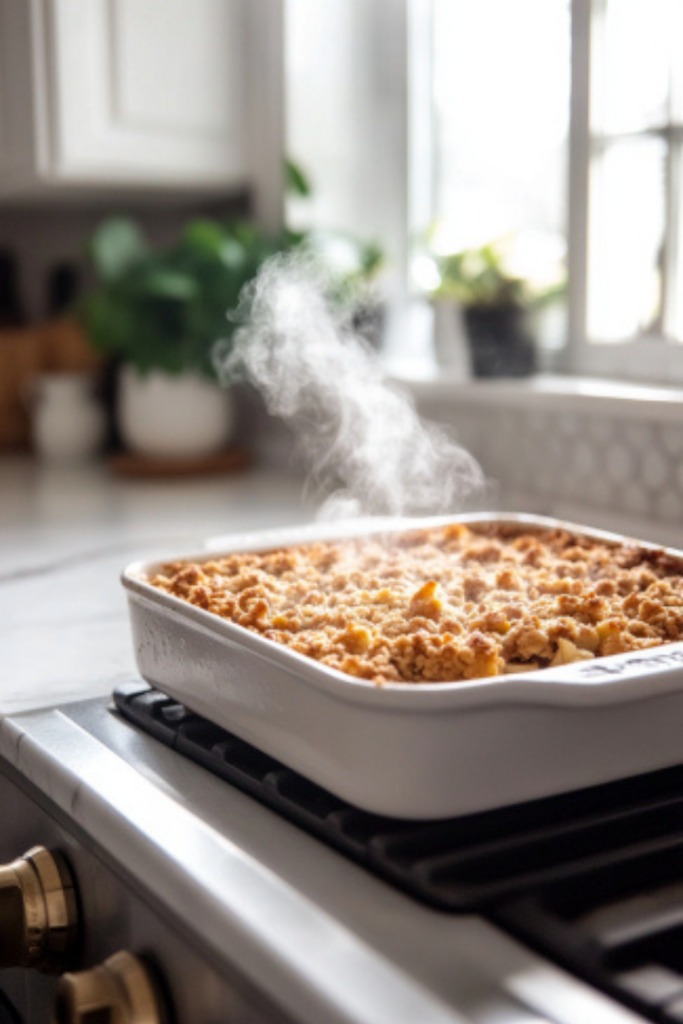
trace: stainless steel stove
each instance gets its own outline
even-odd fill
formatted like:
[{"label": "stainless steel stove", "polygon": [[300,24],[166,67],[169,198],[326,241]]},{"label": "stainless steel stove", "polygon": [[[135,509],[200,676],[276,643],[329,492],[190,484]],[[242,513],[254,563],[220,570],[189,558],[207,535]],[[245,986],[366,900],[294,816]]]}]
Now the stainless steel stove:
[{"label": "stainless steel stove", "polygon": [[[316,831],[316,806],[282,813],[275,802],[272,765],[238,767],[247,782],[229,781],[181,750],[171,733],[180,727],[187,742],[201,726],[170,701],[145,699],[170,745],[126,719],[112,701],[96,700],[8,717],[0,726],[0,859],[15,863],[5,889],[17,888],[17,872],[42,879],[35,852],[17,863],[20,854],[43,847],[75,885],[73,943],[66,942],[64,919],[57,921],[54,954],[37,965],[0,969],[0,1022],[125,1024],[293,1021],[311,1024],[452,1024],[620,1024],[645,1019],[674,1021],[683,979],[674,958],[657,954],[663,933],[675,932],[681,893],[666,857],[677,859],[677,848],[646,832],[656,807],[675,808],[677,772],[659,773],[635,817],[622,803],[610,813],[617,829],[629,817],[632,832],[621,838],[633,848],[642,825],[660,882],[659,914],[630,907],[640,898],[614,888],[633,860],[606,830],[610,816],[605,802],[555,812],[548,802],[539,805],[546,836],[522,808],[511,815],[501,833],[491,815],[468,820],[454,829],[470,852],[470,872],[445,871],[454,907],[441,906],[425,881],[426,855],[413,858],[400,823],[360,818],[355,810],[318,803],[317,819],[327,822]],[[462,899],[462,879],[480,881],[497,861],[491,844],[502,839],[508,844],[502,859],[512,863],[525,845],[531,859],[523,871],[541,869],[540,881],[506,889],[506,900]],[[583,885],[579,869],[552,873],[544,859],[549,843],[571,852],[561,862],[590,862],[594,877]],[[587,949],[612,941],[603,961],[614,968],[607,986],[582,967]],[[587,898],[576,913],[572,902],[581,892],[594,894],[612,878],[607,910]],[[17,928],[0,938],[0,962],[17,956]],[[374,856],[402,837],[392,866]],[[432,830],[432,863],[444,863],[442,840]],[[203,743],[199,729],[199,749],[226,751],[218,736]],[[123,690],[125,699],[145,694],[145,686],[134,681]],[[0,875],[0,926],[10,920]],[[419,880],[413,885],[400,877],[401,859]],[[653,941],[639,961],[634,950],[647,934]],[[327,818],[334,822],[346,840],[330,839]],[[538,890],[548,882],[551,899],[538,902]],[[578,831],[568,824],[567,813],[583,822]],[[291,787],[278,786],[292,805]],[[255,789],[265,778],[267,794]]]}]

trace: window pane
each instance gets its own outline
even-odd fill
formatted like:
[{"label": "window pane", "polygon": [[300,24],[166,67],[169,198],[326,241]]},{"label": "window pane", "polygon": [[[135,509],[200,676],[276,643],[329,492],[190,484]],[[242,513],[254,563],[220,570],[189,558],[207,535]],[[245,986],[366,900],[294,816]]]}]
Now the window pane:
[{"label": "window pane", "polygon": [[[566,172],[570,103],[570,5],[568,0],[434,0],[433,45],[435,196],[433,247],[440,254],[461,252],[501,239],[513,255],[510,271],[531,281],[532,291],[540,295],[564,280],[566,221]],[[564,343],[564,318],[555,311],[540,324],[541,343],[554,347]]]},{"label": "window pane", "polygon": [[591,182],[589,259],[588,333],[591,340],[602,341],[622,340],[658,326],[661,308],[661,266],[663,255],[665,212],[665,169],[666,147],[662,139],[640,138],[610,145],[601,157],[595,160]]},{"label": "window pane", "polygon": [[680,48],[681,22],[683,7],[679,0],[606,0],[599,39],[594,68],[593,120],[595,129],[610,133],[635,131],[648,127],[665,124],[668,119],[670,72],[675,56],[675,49]]},{"label": "window pane", "polygon": [[565,233],[565,167],[569,112],[570,64],[569,0],[434,0],[434,93],[436,124],[436,214],[448,224],[454,248],[465,248],[526,227]]}]

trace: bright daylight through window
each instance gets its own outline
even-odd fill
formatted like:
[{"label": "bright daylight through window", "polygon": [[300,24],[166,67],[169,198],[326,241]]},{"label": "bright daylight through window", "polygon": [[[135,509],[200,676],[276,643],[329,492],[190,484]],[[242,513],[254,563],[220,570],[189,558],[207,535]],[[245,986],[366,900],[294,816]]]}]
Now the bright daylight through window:
[{"label": "bright daylight through window", "polygon": [[[683,169],[683,5],[677,0],[481,0],[475,5],[464,0],[433,0],[434,214],[430,241],[434,252],[476,252],[491,242],[508,269],[526,278],[542,353],[567,345],[563,363],[545,361],[581,372],[658,379],[683,379],[683,323],[680,201]],[[563,276],[569,308],[568,325],[560,313]]]},{"label": "bright daylight through window", "polygon": [[[484,284],[484,268],[492,251],[499,272],[523,279],[538,310],[550,306],[545,300],[562,295],[566,272],[566,174],[570,103],[570,16],[568,0],[480,0],[476,4],[463,0],[434,0],[432,29],[433,181],[432,218],[427,230],[427,251],[444,270],[441,290],[464,303],[494,299],[493,294],[478,295],[482,288],[495,283],[492,272]],[[558,303],[553,303],[552,316],[544,316],[537,325],[546,344],[561,344],[564,331]],[[440,287],[429,258],[417,259],[415,269],[418,285]],[[444,263],[444,258],[464,254],[464,263]]]},{"label": "bright daylight through window", "polygon": [[[531,327],[536,343],[536,367],[648,380],[683,380],[683,322],[680,194],[683,181],[683,2],[676,0],[406,0],[401,5],[380,0],[331,0],[322,7],[311,0],[288,0],[288,96],[291,154],[313,173],[316,190],[306,209],[308,220],[375,237],[384,247],[393,303],[401,274],[405,293],[420,299],[445,298],[466,312],[473,306],[522,303],[531,313]],[[309,86],[314,77],[321,87],[313,96]]]},{"label": "bright daylight through window", "polygon": [[588,274],[588,335],[591,340],[609,342],[639,335],[660,335],[683,341],[683,310],[677,309],[679,229],[680,157],[683,108],[681,61],[683,54],[683,7],[678,0],[612,0],[595,5],[592,27],[593,51],[590,88],[591,193]]}]

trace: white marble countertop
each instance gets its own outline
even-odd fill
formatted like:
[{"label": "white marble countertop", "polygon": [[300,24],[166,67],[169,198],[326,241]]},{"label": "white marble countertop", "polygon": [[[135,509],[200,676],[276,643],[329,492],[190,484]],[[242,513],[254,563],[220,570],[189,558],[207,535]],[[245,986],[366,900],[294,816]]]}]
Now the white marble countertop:
[{"label": "white marble countertop", "polygon": [[293,473],[262,466],[235,475],[169,481],[118,479],[101,464],[63,467],[41,465],[30,458],[0,458],[0,715],[109,693],[115,684],[135,671],[124,593],[118,580],[121,569],[132,560],[200,548],[209,536],[311,521],[312,512],[302,497],[302,482]]},{"label": "white marble countertop", "polygon": [[[29,458],[0,458],[0,715],[106,694],[135,671],[125,595],[119,581],[120,572],[129,562],[201,549],[208,537],[311,522],[315,513],[312,504],[306,502],[301,478],[269,458],[267,463],[233,475],[166,481],[117,478],[102,464],[63,467],[43,465]],[[678,547],[683,546],[683,535],[678,525],[666,531],[619,517],[572,507],[530,508],[521,495],[505,507],[540,513]]]}]

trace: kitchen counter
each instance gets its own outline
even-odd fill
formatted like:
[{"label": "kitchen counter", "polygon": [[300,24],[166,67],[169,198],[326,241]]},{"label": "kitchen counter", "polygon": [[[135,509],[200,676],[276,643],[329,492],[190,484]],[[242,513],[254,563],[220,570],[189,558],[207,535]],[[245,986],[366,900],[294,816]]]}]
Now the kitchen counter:
[{"label": "kitchen counter", "polygon": [[132,560],[196,550],[210,536],[310,521],[313,513],[302,497],[302,481],[294,473],[264,465],[227,476],[165,481],[116,478],[104,465],[45,466],[27,458],[0,458],[0,535],[3,544],[0,565],[0,648],[2,652],[2,679],[0,683],[0,715],[106,694],[135,671],[125,597],[119,582],[120,570]]},{"label": "kitchen counter", "polygon": [[[102,464],[57,467],[26,458],[0,458],[0,647],[3,669],[0,684],[0,715],[105,695],[136,672],[125,597],[119,581],[121,570],[132,561],[201,550],[209,537],[304,523],[314,519],[315,506],[306,497],[302,477],[271,455],[263,464],[230,475],[176,480],[145,480],[117,477]],[[508,494],[501,507],[555,516],[678,547],[682,545],[680,525],[670,529],[564,501],[549,507],[523,493]]]},{"label": "kitchen counter", "polygon": [[[243,793],[107,712],[104,700],[49,711],[40,708],[109,694],[115,685],[136,674],[120,569],[131,560],[198,549],[209,536],[311,521],[314,508],[303,501],[301,479],[278,468],[261,467],[232,477],[171,483],[116,480],[101,466],[47,470],[25,460],[0,461],[0,524],[4,544],[0,575],[0,639],[3,669],[0,688],[0,750],[15,780],[34,789],[75,831],[66,839],[5,779],[12,800],[4,797],[11,826],[0,837],[7,857],[38,842],[68,846],[89,923],[87,961],[94,964],[117,948],[152,949],[173,982],[178,1021],[223,1020],[227,1005],[242,1020],[271,1019],[262,1014],[241,1014],[236,994],[251,990],[230,980],[229,1004],[218,985],[235,974],[287,1012],[287,1019],[342,1024],[377,1024],[388,1020],[462,1024],[634,1024],[640,1018],[531,951],[482,916],[446,914],[412,899]],[[49,997],[49,981],[21,978],[8,991],[15,1003]],[[206,972],[223,957],[230,962],[220,980]],[[135,892],[117,890],[118,876],[135,879]],[[197,991],[215,1002],[212,1011],[197,1009]],[[190,961],[177,937],[192,936]],[[145,908],[133,902],[144,893]],[[45,1020],[35,1012],[25,1019]]]}]

